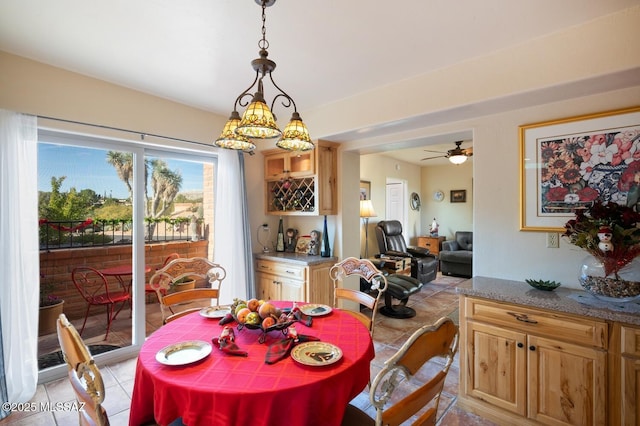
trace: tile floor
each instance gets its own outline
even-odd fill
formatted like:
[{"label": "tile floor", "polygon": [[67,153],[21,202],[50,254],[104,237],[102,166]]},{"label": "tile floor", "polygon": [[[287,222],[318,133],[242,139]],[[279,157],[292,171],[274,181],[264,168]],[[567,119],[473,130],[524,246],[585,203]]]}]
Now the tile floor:
[{"label": "tile floor", "polygon": [[[411,297],[408,304],[417,311],[416,317],[409,319],[392,319],[378,314],[374,337],[376,357],[372,362],[372,378],[380,370],[385,360],[389,358],[413,332],[422,325],[432,323],[456,310],[458,306],[458,296],[455,291],[455,286],[463,280],[452,277],[443,277],[439,274],[438,278],[424,287],[421,292]],[[112,426],[127,425],[136,362],[133,358],[116,364],[100,366],[106,389],[105,406]],[[447,377],[441,400],[438,417],[438,426],[474,425],[483,426],[490,426],[494,423],[463,411],[456,406],[459,375],[459,361],[457,356]],[[0,426],[15,425],[40,426],[77,424],[77,414],[73,412],[46,412],[34,413],[16,412],[0,422]],[[39,385],[32,402],[61,402],[73,400],[74,397],[66,378]],[[126,333],[128,321],[127,314],[115,321],[106,343],[102,336],[87,337],[86,343],[105,343],[120,344],[130,340]],[[160,322],[158,305],[148,305],[148,331],[158,327]],[[43,354],[57,349],[57,336],[42,337],[38,348]],[[364,391],[351,402],[372,414],[373,409],[368,401],[368,392]],[[420,385],[420,378],[416,378],[403,383],[404,391]],[[95,321],[96,327],[105,319],[99,316]],[[85,334],[91,336],[92,325],[88,325]]]}]

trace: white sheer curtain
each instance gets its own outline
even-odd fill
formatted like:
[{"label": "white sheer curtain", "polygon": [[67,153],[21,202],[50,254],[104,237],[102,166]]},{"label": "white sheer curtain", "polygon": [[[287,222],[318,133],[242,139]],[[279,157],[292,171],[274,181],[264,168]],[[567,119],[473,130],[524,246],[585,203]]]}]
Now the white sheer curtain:
[{"label": "white sheer curtain", "polygon": [[37,183],[37,117],[0,109],[0,277],[0,297],[1,333],[4,352],[3,356],[8,398],[8,402],[28,402],[35,393],[38,375],[37,359],[39,290],[38,202]]},{"label": "white sheer curtain", "polygon": [[216,177],[216,185],[214,239],[214,261],[222,265],[227,270],[227,277],[223,283],[221,290],[221,303],[231,303],[234,297],[246,299],[253,296],[253,273],[250,242],[250,237],[246,198],[246,191],[242,152],[230,150],[220,149],[218,157],[218,167]]}]

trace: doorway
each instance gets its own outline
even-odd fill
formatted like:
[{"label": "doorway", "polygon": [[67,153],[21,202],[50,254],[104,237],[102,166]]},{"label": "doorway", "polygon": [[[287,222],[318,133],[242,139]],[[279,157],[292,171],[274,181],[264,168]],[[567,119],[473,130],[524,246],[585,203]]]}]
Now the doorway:
[{"label": "doorway", "polygon": [[[407,190],[407,181],[393,178],[387,178],[386,183],[385,214],[386,220],[396,220],[400,221],[403,230],[403,235],[407,235],[404,231],[407,227],[408,219],[408,213],[406,208]],[[404,242],[408,244],[408,240]]]}]

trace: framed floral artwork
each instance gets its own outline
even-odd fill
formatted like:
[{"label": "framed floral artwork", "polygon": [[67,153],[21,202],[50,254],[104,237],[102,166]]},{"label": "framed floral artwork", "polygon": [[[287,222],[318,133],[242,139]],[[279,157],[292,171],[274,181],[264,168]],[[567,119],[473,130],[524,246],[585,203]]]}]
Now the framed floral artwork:
[{"label": "framed floral artwork", "polygon": [[521,206],[520,229],[524,231],[562,232],[564,223],[575,215],[576,211],[590,207],[594,201],[613,202],[638,208],[640,193],[640,107],[630,108],[519,126],[521,186],[520,190]]}]

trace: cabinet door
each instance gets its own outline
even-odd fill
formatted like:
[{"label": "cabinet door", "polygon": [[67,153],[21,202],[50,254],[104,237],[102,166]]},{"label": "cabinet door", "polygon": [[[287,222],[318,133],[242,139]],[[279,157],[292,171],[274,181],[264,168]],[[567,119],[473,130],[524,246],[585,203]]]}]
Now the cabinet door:
[{"label": "cabinet door", "polygon": [[466,362],[465,393],[522,416],[526,416],[526,350],[525,345],[527,337],[524,333],[516,332],[469,321],[467,325],[467,358]]},{"label": "cabinet door", "polygon": [[640,426],[640,402],[638,401],[640,389],[640,359],[623,356],[621,363],[621,380],[620,382],[622,394],[621,425],[630,426]]},{"label": "cabinet door", "polygon": [[545,424],[562,425],[604,425],[606,418],[606,352],[602,350],[565,343],[557,340],[533,336],[529,336],[527,347],[529,371],[528,383],[529,403],[528,416]]},{"label": "cabinet door", "polygon": [[307,292],[307,302],[322,304],[333,306],[334,300],[334,286],[329,274],[329,270],[333,265],[333,263],[327,263],[320,265],[316,265],[310,268],[309,278]]},{"label": "cabinet door", "polygon": [[303,293],[304,282],[297,280],[280,277],[278,277],[277,288],[278,286],[278,300],[287,301],[304,301],[304,291]]},{"label": "cabinet door", "polygon": [[256,275],[256,298],[264,300],[277,300],[276,287],[276,277],[271,274],[259,273],[259,271]]}]

